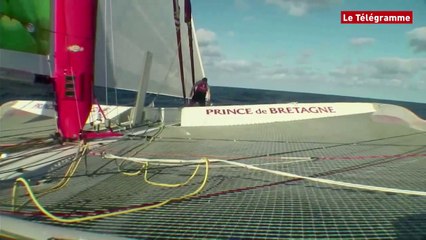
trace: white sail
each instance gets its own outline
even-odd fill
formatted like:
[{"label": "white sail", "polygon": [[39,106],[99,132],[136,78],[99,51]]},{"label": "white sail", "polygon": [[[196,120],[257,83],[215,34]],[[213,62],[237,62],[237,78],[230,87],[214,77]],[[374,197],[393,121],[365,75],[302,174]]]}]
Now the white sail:
[{"label": "white sail", "polygon": [[[176,31],[174,21],[173,0],[129,0],[123,1],[99,0],[98,17],[95,69],[95,85],[128,90],[137,90],[144,70],[144,57],[149,50],[153,55],[150,78],[148,85],[148,92],[174,96],[182,96],[182,85],[180,75]],[[181,29],[183,58],[186,96],[188,96],[192,86],[191,67],[188,42],[188,30],[184,18],[184,0],[180,0]],[[201,79],[204,74],[195,36],[194,37],[194,55],[195,81]],[[195,34],[195,28],[192,33]]]}]

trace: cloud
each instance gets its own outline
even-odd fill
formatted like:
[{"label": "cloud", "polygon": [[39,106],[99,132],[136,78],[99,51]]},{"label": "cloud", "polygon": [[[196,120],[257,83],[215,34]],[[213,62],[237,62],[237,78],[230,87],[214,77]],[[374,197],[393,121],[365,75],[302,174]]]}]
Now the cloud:
[{"label": "cloud", "polygon": [[271,59],[276,60],[277,63],[281,63],[285,58],[288,54],[284,51],[280,50],[278,50],[266,55],[267,57],[267,58]]},{"label": "cloud", "polygon": [[203,28],[201,28],[196,30],[196,33],[199,46],[206,46],[212,44],[216,41],[216,34],[213,32]]},{"label": "cloud", "polygon": [[420,27],[412,30],[407,33],[408,39],[409,37],[409,42],[410,46],[414,48],[414,52],[426,52],[426,27]]},{"label": "cloud", "polygon": [[268,4],[276,5],[285,11],[289,14],[295,16],[302,16],[308,13],[308,11],[312,10],[313,9],[325,7],[333,5],[341,1],[337,0],[266,0],[264,1]]},{"label": "cloud", "polygon": [[426,73],[424,74],[422,75],[424,76],[421,76],[419,81],[417,82],[415,87],[418,89],[421,89],[426,90]]},{"label": "cloud", "polygon": [[198,43],[203,60],[203,65],[208,65],[218,60],[219,59],[223,58],[223,54],[219,46],[217,45],[216,40],[216,33],[213,32],[209,30],[203,28],[199,28],[196,32]]},{"label": "cloud", "polygon": [[314,56],[314,51],[309,49],[305,49],[307,50],[302,51],[297,60],[297,63],[302,64],[307,64],[311,61],[313,54]]},{"label": "cloud", "polygon": [[412,58],[408,59],[393,57],[395,58],[380,58],[370,62],[376,67],[376,68],[380,73],[385,74],[394,74],[399,73],[406,74],[410,75],[423,70],[426,70],[426,58]]},{"label": "cloud", "polygon": [[[225,73],[246,73],[251,72],[259,67],[261,64],[257,62],[245,60],[237,59],[227,59],[227,57],[223,52],[218,43],[216,42],[217,36],[215,32],[202,28],[196,31],[198,41],[200,49],[201,54],[203,59],[203,63],[205,67],[214,71]],[[232,37],[236,34],[232,31],[228,31],[226,34]]]},{"label": "cloud", "polygon": [[375,39],[374,38],[364,37],[361,37],[357,38],[352,38],[350,41],[351,45],[355,46],[359,46],[370,45],[374,43],[375,41]]},{"label": "cloud", "polygon": [[288,80],[300,79],[304,79],[307,80],[316,78],[320,73],[312,68],[304,66],[303,67],[297,66],[295,67],[274,68],[271,68],[270,76],[274,79],[278,79],[285,80],[284,78],[288,78]]},{"label": "cloud", "polygon": [[246,10],[250,8],[250,6],[247,0],[234,0],[234,3],[237,9],[242,10]]},{"label": "cloud", "polygon": [[426,58],[399,58],[395,57],[393,58],[380,58],[368,61],[361,62],[355,65],[347,65],[340,67],[338,67],[330,71],[329,74],[333,82],[337,84],[350,85],[358,85],[379,87],[383,86],[400,87],[406,88],[415,84],[415,80],[420,81],[421,75],[426,73]]},{"label": "cloud", "polygon": [[315,64],[311,64],[297,65],[295,60],[292,64],[278,64],[244,60],[228,59],[224,56],[206,66],[206,71],[215,86],[226,86],[261,89],[268,89],[288,91],[321,93],[374,98],[393,99],[406,101],[425,102],[424,93],[426,90],[426,58],[380,58],[367,61],[357,62],[353,64],[343,64],[338,67],[330,68],[333,70],[328,70],[321,67],[315,67]]},{"label": "cloud", "polygon": [[235,36],[235,32],[233,31],[228,31],[227,34],[228,36],[233,37]]},{"label": "cloud", "polygon": [[222,55],[221,49],[216,45],[207,45],[199,48],[203,56],[206,57],[221,57]]},{"label": "cloud", "polygon": [[245,16],[243,19],[243,21],[250,22],[251,21],[255,21],[256,19],[256,17],[254,16]]},{"label": "cloud", "polygon": [[300,52],[299,56],[289,62],[290,59],[283,59],[283,53],[279,54],[279,60],[262,62],[260,57],[254,60],[234,59],[229,59],[215,42],[211,42],[202,48],[204,66],[207,74],[215,86],[225,86],[249,88],[282,90],[287,91],[321,93],[387,99],[397,99],[407,101],[424,102],[424,93],[426,89],[426,58],[415,58],[385,57],[362,61],[341,62],[340,66],[332,67],[328,69],[317,65],[314,61],[319,59],[313,59],[314,51],[309,49]]},{"label": "cloud", "polygon": [[223,59],[214,63],[215,68],[219,69],[220,70],[232,73],[247,73],[252,72],[261,67],[261,64],[256,62],[244,60],[229,60]]},{"label": "cloud", "polygon": [[[426,89],[426,62],[426,58],[416,58],[384,57],[361,61],[341,62],[341,65],[327,69],[323,67],[316,67],[315,60],[319,60],[313,49],[304,49],[292,60],[289,55],[284,52],[274,52],[275,57],[269,56],[270,61],[260,61],[265,56],[255,58],[253,60],[229,58],[221,48],[218,42],[220,37],[213,31],[203,28],[196,31],[206,73],[212,80],[212,85],[219,86],[248,87],[303,92],[319,92],[343,95],[350,95],[379,98],[398,98],[403,100],[424,101],[423,93]],[[355,46],[364,46],[375,42],[375,38],[363,37],[350,39],[350,43]],[[420,30],[415,29],[407,34],[410,38],[419,40],[422,35]]]}]

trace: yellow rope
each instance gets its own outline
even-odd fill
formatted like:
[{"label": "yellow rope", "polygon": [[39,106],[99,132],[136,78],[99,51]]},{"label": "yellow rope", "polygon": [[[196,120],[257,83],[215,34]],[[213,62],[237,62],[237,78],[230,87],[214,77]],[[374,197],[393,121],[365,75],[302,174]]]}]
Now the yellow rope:
[{"label": "yellow rope", "polygon": [[74,223],[93,220],[125,214],[126,214],[138,211],[151,209],[159,207],[164,205],[170,202],[175,201],[183,200],[191,197],[199,193],[203,189],[207,182],[209,169],[209,160],[205,157],[205,175],[203,180],[200,186],[193,192],[183,196],[175,198],[171,198],[162,202],[150,206],[138,207],[134,208],[115,212],[107,213],[94,216],[89,216],[77,218],[62,218],[54,215],[45,209],[38,201],[27,181],[23,178],[18,178],[15,182],[13,189],[13,197],[15,194],[16,188],[18,183],[22,183],[28,193],[31,200],[41,212],[49,218],[55,221],[63,223]]},{"label": "yellow rope", "polygon": [[146,183],[156,186],[173,188],[183,186],[187,184],[194,178],[197,173],[199,169],[200,165],[198,164],[196,168],[192,174],[185,182],[173,184],[156,182],[148,180],[148,168],[149,164],[148,162],[144,162],[142,163],[142,167],[138,170],[134,172],[127,172],[123,171],[121,167],[122,165],[125,161],[123,160],[118,167],[119,172],[120,172],[127,176],[136,176],[141,174],[144,168],[145,168],[144,175],[144,179]]},{"label": "yellow rope", "polygon": [[148,164],[146,161],[145,166],[146,166],[145,170],[145,174],[144,179],[147,183],[155,186],[166,187],[170,187],[170,188],[183,186],[190,182],[195,176],[199,169],[200,165],[197,165],[197,166],[192,175],[184,182],[183,183],[171,184],[164,183],[154,182],[147,179],[148,171]]},{"label": "yellow rope", "polygon": [[141,168],[138,170],[134,172],[127,172],[121,168],[121,167],[125,161],[123,160],[118,167],[118,171],[127,176],[136,176],[141,174],[145,166],[146,165],[142,164]]},{"label": "yellow rope", "polygon": [[[60,181],[54,186],[44,191],[36,192],[37,193],[39,198],[47,194],[58,190],[61,189],[66,186],[66,185],[74,174],[83,157],[86,153],[88,148],[88,146],[86,143],[84,146],[83,144],[82,150],[80,147],[79,151],[74,159],[68,168],[66,172]],[[15,206],[16,196],[16,194],[15,189],[12,194],[12,206]],[[26,205],[31,200],[28,200],[22,204],[18,207],[15,207],[14,210],[19,209]]]},{"label": "yellow rope", "polygon": [[64,176],[59,183],[50,189],[45,192],[42,193],[45,194],[46,194],[50,192],[58,190],[62,188],[69,182],[71,178],[74,174],[83,157],[86,153],[88,148],[88,145],[87,144],[83,146],[83,150],[81,150],[77,157],[70,166]]}]

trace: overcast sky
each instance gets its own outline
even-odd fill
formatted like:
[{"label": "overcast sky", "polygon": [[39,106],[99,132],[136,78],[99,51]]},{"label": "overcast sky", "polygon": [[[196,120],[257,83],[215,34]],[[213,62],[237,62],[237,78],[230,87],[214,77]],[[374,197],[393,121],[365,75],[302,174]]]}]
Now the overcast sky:
[{"label": "overcast sky", "polygon": [[[421,102],[426,103],[426,0],[245,0],[193,0],[192,5],[199,44],[206,73],[211,85],[331,94]],[[340,14],[341,10],[413,10],[414,24],[340,24]]]}]

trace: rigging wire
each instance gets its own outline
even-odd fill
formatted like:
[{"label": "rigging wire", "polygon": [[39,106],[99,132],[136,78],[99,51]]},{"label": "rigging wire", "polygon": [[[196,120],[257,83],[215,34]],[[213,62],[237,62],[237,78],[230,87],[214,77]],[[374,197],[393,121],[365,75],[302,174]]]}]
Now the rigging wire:
[{"label": "rigging wire", "polygon": [[[168,70],[165,75],[164,80],[160,83],[163,83],[158,87],[161,88],[161,86],[165,86],[166,85],[173,67],[175,65],[175,61],[174,61],[177,57],[178,56],[178,52],[176,50],[175,55],[172,59],[171,57],[171,59]],[[160,94],[160,90],[159,88],[158,91],[156,92],[154,97],[150,104],[154,104],[154,103],[159,95]]]},{"label": "rigging wire", "polygon": [[[108,72],[107,67],[108,53],[107,48],[108,50],[108,36],[105,36],[104,53],[104,64],[105,82],[105,100],[107,106],[108,104]],[[107,14],[105,14],[104,19],[104,29],[107,29]],[[105,4],[104,7],[104,12],[107,13],[107,4]]]},{"label": "rigging wire", "polygon": [[[79,128],[82,129],[83,129],[82,123],[81,120],[81,116],[79,104],[78,104],[79,102],[77,98],[77,96],[78,95],[74,94],[74,99],[75,101],[77,114],[78,118]],[[72,77],[73,75],[74,77],[74,72],[72,67],[70,69]],[[77,90],[75,84],[73,84],[73,88],[74,92],[78,92],[75,90]]]},{"label": "rigging wire", "polygon": [[[112,20],[113,12],[112,1],[110,0],[109,1],[108,0],[109,4],[110,15],[109,13],[110,19],[110,25],[109,23],[111,38],[111,55],[112,67],[116,66],[115,65],[115,55],[114,38],[115,40],[114,34],[112,22],[114,21]],[[114,86],[115,96],[116,112],[117,117],[119,112],[118,109],[118,93],[117,86]]]}]

